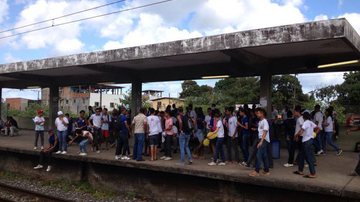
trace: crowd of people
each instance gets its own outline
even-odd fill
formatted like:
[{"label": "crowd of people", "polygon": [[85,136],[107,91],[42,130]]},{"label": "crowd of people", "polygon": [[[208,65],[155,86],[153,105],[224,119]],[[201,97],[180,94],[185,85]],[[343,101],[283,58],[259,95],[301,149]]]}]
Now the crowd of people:
[{"label": "crowd of people", "polygon": [[[185,108],[170,105],[163,111],[141,108],[135,117],[130,118],[131,112],[124,107],[114,109],[110,114],[106,108],[96,108],[94,112],[90,106],[87,117],[85,110],[81,111],[78,118],[74,119],[60,111],[55,121],[56,135],[52,129],[48,130],[49,138],[49,147],[44,148],[44,122],[43,111],[39,110],[37,115],[33,120],[35,124],[35,140],[34,149],[38,149],[38,140],[40,136],[41,150],[39,164],[33,169],[41,169],[45,164],[51,165],[51,154],[67,154],[67,146],[75,143],[79,145],[79,155],[84,156],[88,154],[88,144],[92,146],[92,151],[97,153],[115,147],[115,160],[125,160],[145,161],[144,156],[149,156],[150,161],[162,160],[167,161],[173,160],[175,153],[180,152],[180,160],[176,163],[182,166],[193,164],[194,159],[205,159],[207,151],[210,155],[208,166],[224,166],[228,164],[238,164],[245,167],[254,167],[254,171],[248,174],[253,177],[270,175],[270,168],[273,168],[272,148],[271,143],[279,137],[279,125],[283,126],[286,139],[288,152],[288,160],[283,166],[288,167],[299,166],[293,174],[302,175],[307,178],[313,178],[317,177],[316,168],[316,156],[328,154],[327,145],[329,145],[336,151],[336,155],[340,156],[342,152],[338,145],[333,142],[334,130],[336,134],[336,114],[332,107],[326,108],[324,115],[320,110],[320,106],[316,104],[313,113],[298,106],[293,110],[286,109],[280,114],[274,109],[271,114],[271,118],[267,120],[267,112],[262,108],[256,108],[255,104],[251,109],[246,105],[237,110],[233,107],[227,107],[221,112],[214,104],[207,109],[206,116],[201,107],[194,108],[191,104]],[[132,152],[130,151],[129,138],[135,138]],[[360,174],[360,165],[357,165],[353,175]],[[305,176],[304,169],[308,165],[310,173]],[[47,171],[52,170],[49,165]]]}]

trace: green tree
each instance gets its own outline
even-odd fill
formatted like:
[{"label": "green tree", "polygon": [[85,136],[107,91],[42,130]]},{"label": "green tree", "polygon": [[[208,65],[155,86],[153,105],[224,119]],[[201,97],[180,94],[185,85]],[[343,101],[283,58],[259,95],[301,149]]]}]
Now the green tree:
[{"label": "green tree", "polygon": [[338,86],[334,85],[330,85],[328,86],[324,86],[326,87],[319,88],[314,91],[314,94],[319,101],[324,102],[325,105],[330,105],[331,102],[337,99],[338,95],[337,88],[338,90]]},{"label": "green tree", "polygon": [[351,105],[349,106],[359,105],[360,101],[360,71],[356,71],[354,72],[344,73],[344,82],[340,85],[337,86],[338,98],[338,102],[343,105]]}]

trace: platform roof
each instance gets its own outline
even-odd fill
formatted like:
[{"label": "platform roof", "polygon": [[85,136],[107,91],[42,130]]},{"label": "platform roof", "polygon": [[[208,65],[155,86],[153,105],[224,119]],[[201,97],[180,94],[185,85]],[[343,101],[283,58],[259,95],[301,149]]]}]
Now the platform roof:
[{"label": "platform roof", "polygon": [[360,37],[346,19],[330,20],[311,22],[237,32],[149,45],[86,53],[6,64],[0,65],[0,87],[25,88],[31,86],[37,86],[46,87],[52,85],[66,86],[86,84],[94,84],[104,82],[129,83],[135,80],[145,82],[199,79],[204,76],[229,75],[234,77],[255,76],[268,72],[272,74],[305,73],[342,71],[359,70],[359,61],[355,63],[325,68],[318,68],[318,65],[360,59]]}]

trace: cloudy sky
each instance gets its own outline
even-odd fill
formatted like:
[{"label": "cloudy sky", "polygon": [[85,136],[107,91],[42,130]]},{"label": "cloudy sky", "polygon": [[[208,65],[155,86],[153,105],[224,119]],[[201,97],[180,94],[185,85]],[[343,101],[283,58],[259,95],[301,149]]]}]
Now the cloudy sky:
[{"label": "cloudy sky", "polygon": [[[360,0],[354,0],[176,0],[145,8],[122,12],[114,15],[88,20],[8,38],[3,37],[44,27],[111,12],[133,8],[162,0],[127,0],[108,6],[71,16],[15,30],[10,29],[54,18],[82,10],[99,6],[116,1],[115,0],[0,0],[0,63],[6,63],[85,52],[104,50],[196,37],[243,30],[332,18],[345,17],[360,34]],[[342,82],[342,73],[330,73],[326,74],[314,74],[298,75],[305,93],[319,87]],[[153,89],[164,90],[166,95],[177,96],[181,89],[181,82],[144,83],[143,89]],[[25,90],[3,89],[3,97],[24,97],[36,99],[39,94],[33,90]],[[203,81],[198,83],[213,86],[217,80]]]}]

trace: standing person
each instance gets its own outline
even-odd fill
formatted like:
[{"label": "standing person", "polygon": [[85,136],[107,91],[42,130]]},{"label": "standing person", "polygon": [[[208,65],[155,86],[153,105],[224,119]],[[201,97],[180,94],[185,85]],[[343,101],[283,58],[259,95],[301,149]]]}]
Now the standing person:
[{"label": "standing person", "polygon": [[180,154],[180,163],[181,165],[185,165],[185,152],[186,152],[188,159],[188,164],[191,165],[192,163],[192,157],[191,152],[189,147],[189,143],[192,131],[191,128],[194,128],[189,125],[194,125],[194,121],[191,117],[190,119],[190,114],[185,114],[184,116],[183,108],[180,107],[178,110],[178,114],[177,119],[179,127],[179,134]]},{"label": "standing person", "polygon": [[88,106],[88,119],[95,113],[92,106]]},{"label": "standing person", "polygon": [[105,142],[106,151],[107,150],[109,150],[110,129],[111,117],[108,113],[108,109],[106,108],[104,108],[102,112],[102,122],[101,126],[102,136]]},{"label": "standing person", "polygon": [[147,132],[147,117],[145,116],[146,112],[146,110],[145,108],[141,108],[138,114],[133,119],[132,124],[132,128],[134,128],[134,133],[135,139],[133,151],[133,159],[137,161],[144,161],[143,157],[142,159],[142,154],[145,137],[145,133]]},{"label": "standing person", "polygon": [[263,175],[268,176],[266,175],[270,175],[269,168],[269,164],[267,150],[268,144],[270,144],[269,125],[269,124],[265,117],[266,117],[266,111],[262,108],[257,108],[256,110],[256,114],[260,121],[259,120],[258,127],[258,139],[257,148],[258,150],[256,156],[256,164],[255,171],[249,174],[249,176],[254,177],[259,176],[260,168],[261,164],[263,164],[263,168],[264,170]]},{"label": "standing person", "polygon": [[150,114],[151,115],[147,117],[148,131],[149,131],[148,133],[150,145],[150,160],[153,161],[157,160],[157,150],[158,142],[159,138],[158,137],[159,135],[162,131],[161,127],[160,118],[159,116],[155,115],[155,110],[152,108],[149,109]]},{"label": "standing person", "polygon": [[69,122],[67,126],[67,142],[69,141],[70,137],[72,138],[74,134],[73,133],[73,123],[74,125],[73,120],[73,118],[69,116],[71,115],[69,113],[65,113],[65,117],[67,118]]},{"label": "standing person", "polygon": [[111,121],[109,125],[110,131],[110,143],[112,148],[115,147],[117,139],[118,139],[119,135],[120,128],[118,120],[119,118],[119,113],[117,109],[113,109],[112,113],[111,114]]},{"label": "standing person", "polygon": [[69,123],[68,119],[65,117],[62,111],[58,111],[57,116],[58,114],[58,116],[55,121],[55,126],[57,127],[57,131],[59,140],[59,150],[55,153],[58,154],[66,154],[67,152],[67,126]]},{"label": "standing person", "polygon": [[87,128],[87,120],[85,116],[85,111],[83,110],[81,110],[79,114],[79,117],[76,119],[75,124],[75,128],[77,129],[86,130]]},{"label": "standing person", "polygon": [[288,119],[284,120],[285,132],[287,145],[288,155],[288,161],[285,165],[284,163],[284,167],[293,167],[294,165],[294,158],[296,146],[296,143],[294,139],[295,131],[297,123],[293,116],[293,114],[290,109],[289,111],[288,109],[286,118]]},{"label": "standing person", "polygon": [[[257,116],[255,114],[255,110],[256,109],[250,111],[253,113],[253,114],[249,128],[249,133],[250,131],[252,141],[251,148],[251,152],[249,152],[249,156],[247,161],[246,162],[242,162],[241,165],[245,167],[250,167],[252,163],[252,162],[256,160],[256,156],[258,148],[257,149],[258,135],[258,126],[259,120]],[[256,107],[255,103],[252,107]]]},{"label": "standing person", "polygon": [[71,140],[69,144],[72,144],[75,140],[77,141],[79,145],[80,151],[79,155],[82,156],[86,156],[87,154],[87,147],[88,143],[92,143],[93,140],[93,136],[91,132],[85,130],[77,129],[75,131],[76,136],[75,138]]},{"label": "standing person", "polygon": [[173,129],[173,120],[171,116],[171,111],[167,110],[166,112],[165,110],[165,127],[164,131],[165,135],[165,155],[160,159],[165,160],[167,161],[172,160],[172,154],[171,149],[173,137],[175,135]]},{"label": "standing person", "polygon": [[119,137],[117,143],[115,157],[116,160],[130,160],[130,159],[126,154],[128,146],[128,137],[130,129],[130,125],[128,124],[127,115],[126,117],[127,111],[123,106],[121,109],[121,113],[118,121],[120,130],[119,133]]},{"label": "standing person", "polygon": [[205,117],[203,111],[201,107],[199,107],[197,112],[196,127],[195,135],[199,143],[199,145],[194,149],[194,153],[193,157],[196,158],[203,156],[204,144],[203,146],[204,134],[206,131],[206,126]]},{"label": "standing person", "polygon": [[43,116],[43,110],[38,110],[37,113],[37,115],[33,120],[35,124],[35,137],[34,150],[38,149],[37,148],[39,136],[40,136],[41,148],[42,151],[44,148],[44,133],[45,127],[44,129],[45,119]]},{"label": "standing person", "polygon": [[313,136],[314,131],[315,133],[319,130],[318,126],[311,121],[311,117],[310,112],[306,111],[303,113],[303,117],[305,121],[301,128],[301,129],[295,136],[296,140],[299,140],[299,137],[302,136],[302,144],[301,151],[299,155],[299,163],[298,170],[293,173],[299,175],[304,175],[303,171],[304,167],[304,165],[305,159],[309,166],[310,173],[309,175],[305,175],[304,177],[311,178],[316,178],[316,172],[314,163],[315,161],[314,153],[312,148],[314,135]]},{"label": "standing person", "polygon": [[36,170],[38,169],[42,169],[45,164],[48,164],[48,166],[46,170],[48,172],[50,172],[52,167],[52,154],[58,151],[59,147],[59,143],[57,135],[56,135],[52,129],[49,129],[48,132],[49,139],[48,137],[49,146],[45,149],[42,149],[40,153],[39,162],[37,166],[33,168]]},{"label": "standing person", "polygon": [[[333,114],[329,107],[327,110],[326,108],[325,115],[326,117],[324,123],[323,123],[326,140],[327,145],[328,144],[336,150],[338,156],[341,155],[342,151],[339,147],[339,146],[334,143],[332,137],[333,139],[334,129],[334,122],[332,116]],[[325,154],[327,152],[326,145],[325,146],[323,149]]]},{"label": "standing person", "polygon": [[325,139],[323,137],[324,135],[322,129],[323,131],[323,124],[324,116],[320,109],[320,105],[315,105],[313,113],[314,114],[313,118],[313,122],[316,124],[319,129],[318,133],[317,133],[315,141],[316,153],[317,155],[324,154],[323,148]]},{"label": "standing person", "polygon": [[229,117],[227,124],[228,124],[228,131],[227,129],[228,135],[227,143],[228,147],[227,149],[228,155],[228,161],[231,163],[233,163],[232,154],[233,151],[236,163],[240,163],[239,151],[238,146],[238,137],[237,122],[237,118],[234,114],[234,107],[228,107],[226,111],[226,116]]},{"label": "standing person", "polygon": [[90,126],[93,130],[93,140],[94,138],[93,147],[93,151],[96,151],[96,153],[100,153],[101,144],[102,134],[101,130],[103,122],[102,117],[103,119],[101,112],[102,112],[101,108],[97,108],[95,111],[95,114],[92,114],[89,119],[89,122]]},{"label": "standing person", "polygon": [[237,123],[239,125],[242,139],[241,143],[241,148],[243,155],[244,161],[241,163],[243,164],[247,162],[249,158],[249,148],[250,136],[249,123],[249,119],[247,115],[247,111],[244,109],[242,108],[238,111],[240,111],[241,122]]},{"label": "standing person", "polygon": [[[210,166],[218,165],[221,166],[226,166],[224,152],[223,148],[224,138],[224,127],[222,121],[220,117],[220,111],[217,109],[215,109],[214,114],[215,119],[213,119],[218,121],[215,123],[216,127],[216,130],[213,132],[217,133],[217,137],[214,155],[213,157],[213,161],[207,164]],[[220,154],[221,160],[217,165],[217,163],[218,157]]]}]

